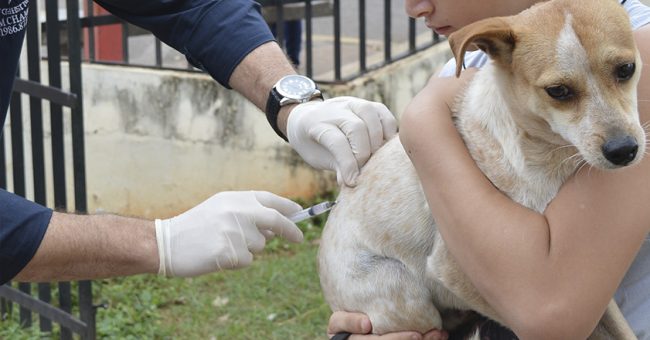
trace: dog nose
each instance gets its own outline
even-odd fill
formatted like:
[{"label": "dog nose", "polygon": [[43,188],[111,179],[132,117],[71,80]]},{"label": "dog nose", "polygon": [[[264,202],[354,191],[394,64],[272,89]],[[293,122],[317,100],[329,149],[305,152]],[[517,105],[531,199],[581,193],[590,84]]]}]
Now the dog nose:
[{"label": "dog nose", "polygon": [[602,147],[602,151],[606,159],[616,165],[624,166],[633,161],[636,156],[638,148],[638,144],[633,137],[629,136],[619,138],[615,138],[607,141]]}]

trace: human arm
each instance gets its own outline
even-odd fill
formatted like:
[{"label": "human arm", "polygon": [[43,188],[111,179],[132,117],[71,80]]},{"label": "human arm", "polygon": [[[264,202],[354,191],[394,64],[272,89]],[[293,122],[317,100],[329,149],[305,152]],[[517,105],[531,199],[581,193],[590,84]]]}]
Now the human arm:
[{"label": "human arm", "polygon": [[223,192],[215,195],[184,213],[169,219],[152,221],[108,215],[95,215],[89,216],[59,213],[54,213],[36,253],[27,265],[15,278],[20,281],[37,281],[90,279],[148,273],[157,273],[168,276],[190,277],[224,269],[235,269],[249,265],[253,258],[252,253],[259,252],[264,248],[266,237],[276,234],[294,242],[302,241],[302,233],[286,216],[301,210],[299,205],[287,199],[265,192],[244,192]]},{"label": "human arm", "polygon": [[445,340],[449,337],[446,332],[438,330],[432,330],[423,335],[416,332],[401,332],[389,333],[381,335],[371,334],[372,326],[368,316],[361,313],[353,313],[341,311],[337,311],[330,316],[327,332],[330,339],[337,334],[342,333],[350,333],[349,340],[398,340],[402,339],[407,340]]},{"label": "human arm", "polygon": [[[312,101],[303,104],[283,106],[279,112],[276,123],[279,131],[306,162],[316,168],[336,171],[339,184],[354,185],[360,169],[374,152],[397,132],[396,120],[390,111],[382,104],[352,97],[338,97],[321,101]],[[276,43],[266,43],[248,54],[236,68],[230,80],[231,86],[263,110],[271,89],[280,78],[295,73]],[[276,67],[268,67],[268,65],[279,65]]]},{"label": "human arm", "polygon": [[[264,112],[270,90],[281,77],[295,73],[294,69],[276,42],[259,12],[259,5],[250,0],[232,1],[197,0],[190,1],[172,0],[144,0],[136,3],[124,0],[97,0],[98,3],[114,14],[130,22],[153,32],[157,37],[183,54],[193,65],[206,71],[222,85],[237,90]],[[327,100],[283,107],[278,115],[276,123],[281,134],[286,137],[293,148],[311,165],[316,168],[336,171],[340,183],[353,185],[360,169],[373,152],[396,133],[397,126],[395,118],[384,105],[353,97],[340,97]]]},{"label": "human arm", "polygon": [[[647,157],[638,166],[610,172],[584,168],[565,184],[543,214],[539,214],[515,203],[494,188],[472,160],[451,120],[448,105],[466,79],[432,79],[426,88],[412,101],[402,118],[400,138],[416,169],[432,212],[449,249],[463,270],[482,295],[508,325],[522,338],[586,338],[592,331],[650,229],[650,211],[644,206],[650,198],[650,161]],[[650,121],[650,91],[650,72],[645,68],[639,88],[639,108],[642,124]],[[634,33],[643,59],[650,59],[649,27]]]},{"label": "human arm", "polygon": [[42,242],[35,255],[25,268],[16,276],[14,280],[32,282],[57,281],[124,276],[146,273],[158,273],[158,253],[154,225],[153,221],[109,215],[79,215],[54,212]]}]

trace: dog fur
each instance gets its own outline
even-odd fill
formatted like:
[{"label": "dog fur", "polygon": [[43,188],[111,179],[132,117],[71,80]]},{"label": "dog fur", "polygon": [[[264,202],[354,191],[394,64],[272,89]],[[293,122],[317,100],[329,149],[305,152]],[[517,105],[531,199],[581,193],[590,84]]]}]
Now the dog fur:
[{"label": "dog fur", "polygon": [[[449,38],[460,72],[464,54],[473,44],[490,55],[491,62],[478,72],[461,97],[455,110],[456,124],[473,158],[492,183],[514,200],[541,213],[566,179],[585,163],[601,169],[613,169],[638,163],[645,152],[645,133],[640,125],[637,108],[636,87],[640,73],[641,61],[633,39],[627,14],[616,0],[551,0],[536,5],[516,16],[485,19],[463,28]],[[453,331],[465,322],[465,314],[476,312],[499,323],[504,324],[478,292],[450,255],[437,229],[415,171],[398,138],[394,138],[374,154],[363,169],[356,188],[342,188],[336,206],[330,215],[323,234],[319,252],[319,268],[321,284],[326,299],[333,310],[362,312],[370,316],[374,333],[413,330],[424,332],[434,328]],[[591,339],[635,339],[613,299]],[[634,139],[639,149],[631,159],[615,164],[604,155],[603,145],[609,141]],[[568,100],[556,100],[544,90],[560,84],[573,88],[573,96]],[[630,80],[617,79],[617,66],[635,62],[636,70]],[[597,23],[607,23],[605,32]]]}]

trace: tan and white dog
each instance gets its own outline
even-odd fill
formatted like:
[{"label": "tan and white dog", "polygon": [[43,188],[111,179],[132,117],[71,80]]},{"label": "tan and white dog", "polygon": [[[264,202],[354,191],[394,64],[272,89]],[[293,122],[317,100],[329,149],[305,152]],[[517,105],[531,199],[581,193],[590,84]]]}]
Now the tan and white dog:
[{"label": "tan and white dog", "polygon": [[[645,152],[646,136],[639,122],[636,91],[641,61],[634,42],[627,13],[616,0],[552,0],[538,4],[515,16],[486,19],[467,26],[450,36],[450,43],[460,72],[465,51],[473,45],[485,51],[492,59],[471,81],[455,109],[457,127],[476,162],[494,185],[514,200],[541,213],[566,179],[585,163],[601,169],[614,169],[638,163]],[[325,297],[333,310],[357,311],[369,315],[375,333],[408,330],[426,331],[434,328],[452,330],[457,326],[453,317],[460,311],[473,311],[502,324],[499,317],[480,295],[452,258],[438,232],[415,171],[398,138],[394,138],[374,154],[362,171],[356,188],[342,188],[336,206],[331,213],[323,234],[319,255],[320,280]],[[634,339],[634,335],[613,300],[591,339]]]}]

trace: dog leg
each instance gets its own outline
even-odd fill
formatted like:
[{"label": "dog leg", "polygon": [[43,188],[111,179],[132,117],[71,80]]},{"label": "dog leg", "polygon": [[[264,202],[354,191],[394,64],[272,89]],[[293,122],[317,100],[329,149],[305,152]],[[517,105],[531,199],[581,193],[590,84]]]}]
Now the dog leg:
[{"label": "dog leg", "polygon": [[[433,304],[430,291],[424,285],[424,281],[411,271],[401,262],[395,259],[364,251],[337,257],[345,263],[330,261],[320,261],[321,279],[321,285],[326,299],[334,311],[341,310],[366,313],[369,317],[373,326],[373,333],[378,334],[399,331],[418,331],[423,333],[432,329],[442,329],[442,323],[440,314]],[[329,255],[325,253],[320,255],[321,259]]]}]

